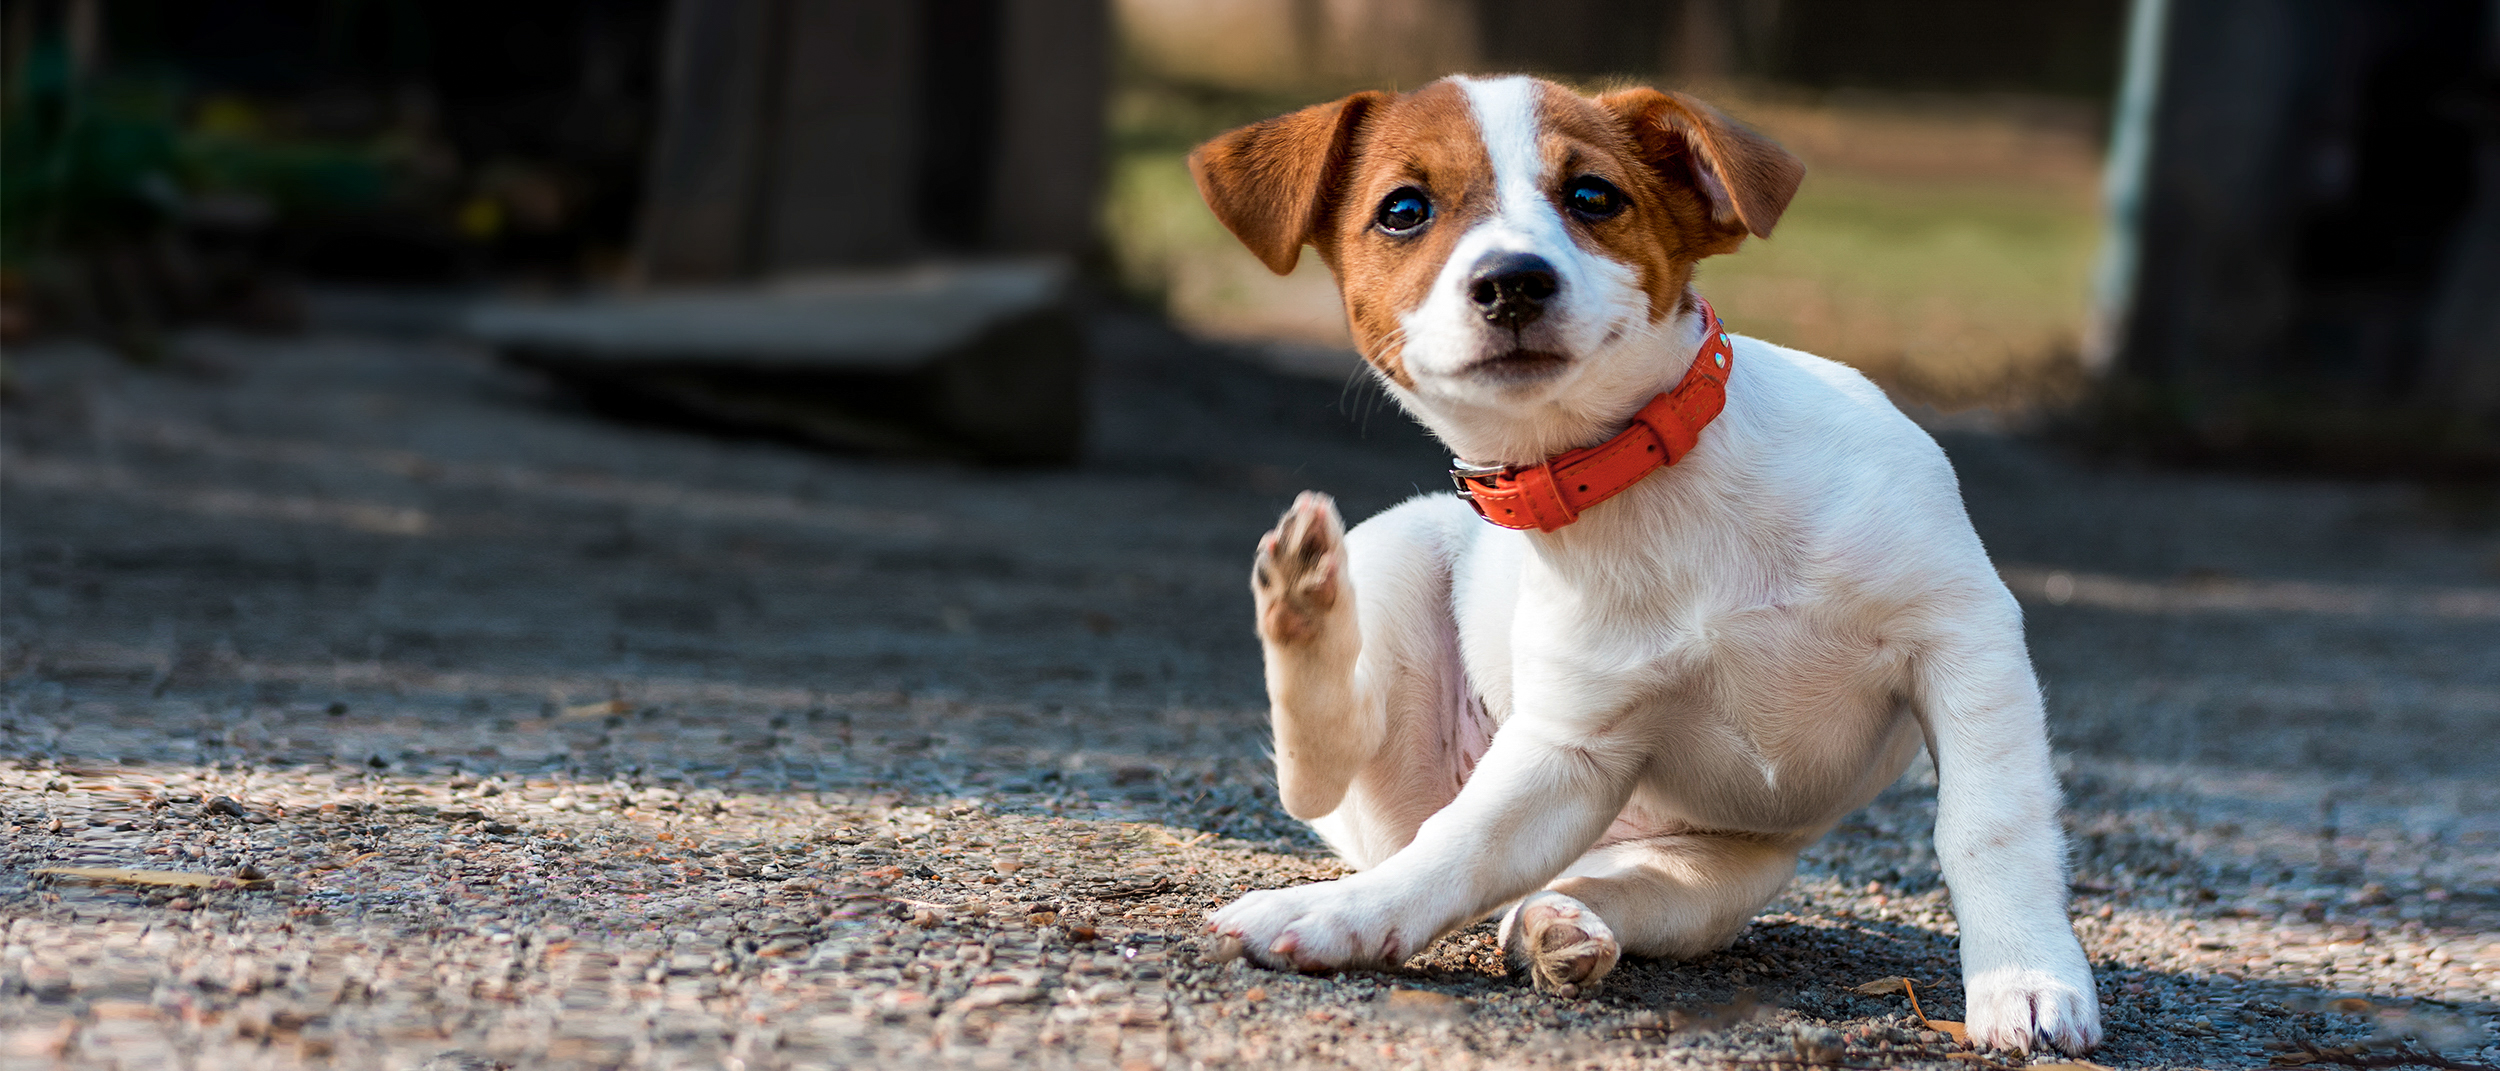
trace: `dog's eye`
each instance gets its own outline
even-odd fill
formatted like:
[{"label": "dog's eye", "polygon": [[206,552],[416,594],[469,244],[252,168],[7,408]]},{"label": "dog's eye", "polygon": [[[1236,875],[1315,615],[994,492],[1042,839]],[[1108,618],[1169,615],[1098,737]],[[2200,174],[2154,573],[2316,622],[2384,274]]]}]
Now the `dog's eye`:
[{"label": "dog's eye", "polygon": [[1384,232],[1394,235],[1403,235],[1419,229],[1430,219],[1432,212],[1430,203],[1421,191],[1407,186],[1392,192],[1380,204],[1375,216],[1376,225]]},{"label": "dog's eye", "polygon": [[1594,176],[1582,176],[1571,181],[1564,189],[1564,201],[1575,214],[1592,221],[1610,218],[1620,213],[1628,204],[1628,200],[1621,190],[1604,180]]}]

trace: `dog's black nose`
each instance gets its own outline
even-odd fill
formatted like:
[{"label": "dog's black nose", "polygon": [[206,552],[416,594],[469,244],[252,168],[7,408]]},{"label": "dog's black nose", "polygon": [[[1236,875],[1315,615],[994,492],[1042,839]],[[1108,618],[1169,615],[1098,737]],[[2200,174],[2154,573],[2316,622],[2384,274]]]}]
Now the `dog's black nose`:
[{"label": "dog's black nose", "polygon": [[1542,314],[1545,302],[1558,291],[1558,281],[1550,262],[1532,253],[1508,252],[1494,254],[1481,261],[1469,280],[1469,296],[1472,303],[1487,320],[1498,326],[1516,330],[1533,322]]}]

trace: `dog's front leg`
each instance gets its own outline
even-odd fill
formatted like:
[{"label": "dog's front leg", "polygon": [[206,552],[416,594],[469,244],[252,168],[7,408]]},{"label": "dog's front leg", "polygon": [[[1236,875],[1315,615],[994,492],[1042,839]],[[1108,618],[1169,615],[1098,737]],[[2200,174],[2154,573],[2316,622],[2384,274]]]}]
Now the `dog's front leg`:
[{"label": "dog's front leg", "polygon": [[2040,691],[2020,641],[2020,621],[2011,621],[1992,634],[2006,639],[1947,646],[1922,659],[1919,706],[1939,775],[1935,846],[1959,924],[1969,1032],[1973,1041],[1985,1047],[2031,1051],[2044,1045],[2077,1055],[2098,1045],[2103,1034],[2090,967],[2068,920],[2063,834],[2058,819],[2059,795],[2047,742]]},{"label": "dog's front leg", "polygon": [[1386,732],[1386,715],[1374,697],[1365,695],[1355,680],[1362,643],[1343,523],[1330,496],[1307,491],[1301,493],[1259,545],[1251,579],[1269,694],[1277,776],[1282,802],[1288,814],[1306,821],[1335,811],[1357,773],[1379,750]]},{"label": "dog's front leg", "polygon": [[1396,966],[1441,935],[1545,884],[1586,851],[1622,810],[1633,787],[1642,758],[1622,742],[1587,728],[1599,718],[1540,720],[1521,713],[1503,726],[1453,802],[1424,822],[1409,845],[1372,869],[1346,878],[1293,888],[1252,893],[1213,914],[1209,929],[1239,939],[1246,954],[1267,966],[1307,970]]}]

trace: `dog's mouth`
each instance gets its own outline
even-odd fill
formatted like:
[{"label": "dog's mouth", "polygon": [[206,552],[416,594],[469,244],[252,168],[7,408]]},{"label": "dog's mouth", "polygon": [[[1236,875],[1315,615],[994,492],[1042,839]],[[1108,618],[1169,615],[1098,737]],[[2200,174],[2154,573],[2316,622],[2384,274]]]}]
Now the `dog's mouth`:
[{"label": "dog's mouth", "polygon": [[1567,368],[1572,361],[1565,355],[1551,351],[1528,349],[1515,349],[1481,359],[1463,368],[1461,374],[1509,385],[1529,383],[1551,378]]}]

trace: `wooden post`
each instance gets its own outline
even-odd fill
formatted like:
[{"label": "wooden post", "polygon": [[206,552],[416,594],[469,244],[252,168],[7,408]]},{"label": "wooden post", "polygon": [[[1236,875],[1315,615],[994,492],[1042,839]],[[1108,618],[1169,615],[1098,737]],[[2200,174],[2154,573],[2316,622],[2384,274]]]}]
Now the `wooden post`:
[{"label": "wooden post", "polygon": [[2452,405],[2468,419],[2500,422],[2500,3],[2494,3],[2485,28],[2486,38],[2481,52],[2484,93],[2474,116],[2476,138],[2474,206],[2457,233],[2429,329],[2429,374],[2422,378],[2419,401],[2428,406]]},{"label": "wooden post", "polygon": [[1109,23],[1104,0],[682,0],[671,23],[663,125],[652,160],[638,260],[643,279],[658,283],[715,282],[985,253],[1082,255],[1094,246],[1109,61]]},{"label": "wooden post", "polygon": [[2139,233],[2140,245],[2120,363],[2129,375],[2187,392],[2222,391],[2261,378],[2270,357],[2282,348],[2295,289],[2291,275],[2302,166],[2297,150],[2307,42],[2298,7],[2269,0],[2174,0],[2170,15]]},{"label": "wooden post", "polygon": [[741,278],[753,271],[751,206],[760,185],[772,119],[774,51],[769,46],[780,28],[783,5],[776,0],[747,1],[683,0],[674,7],[667,34],[658,138],[648,171],[643,215],[637,238],[637,275],[653,284]]},{"label": "wooden post", "polygon": [[2142,7],[2164,9],[2155,107],[2143,130],[2120,129],[2145,136],[2138,214],[2114,240],[2135,245],[2131,257],[2115,258],[2100,299],[2116,349],[2109,390],[2120,436],[2169,452],[2296,465],[2376,469],[2500,469],[2500,225],[2500,7],[2485,0],[2332,0],[2298,5],[2269,0],[2142,0]]},{"label": "wooden post", "polygon": [[1014,88],[1000,100],[984,245],[1003,252],[1089,253],[1097,241],[1097,212],[1105,148],[1104,119],[1111,63],[1109,13],[1102,0],[1002,0],[1001,84]]}]

